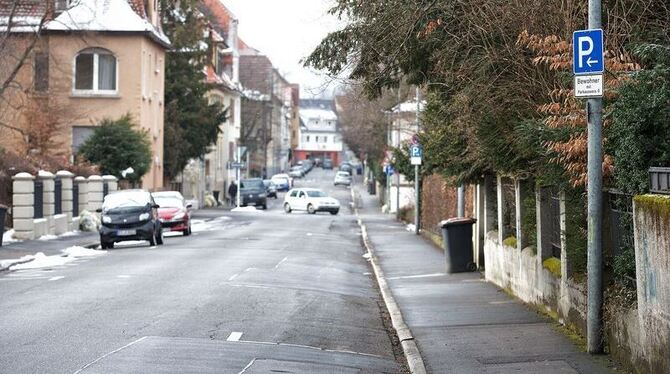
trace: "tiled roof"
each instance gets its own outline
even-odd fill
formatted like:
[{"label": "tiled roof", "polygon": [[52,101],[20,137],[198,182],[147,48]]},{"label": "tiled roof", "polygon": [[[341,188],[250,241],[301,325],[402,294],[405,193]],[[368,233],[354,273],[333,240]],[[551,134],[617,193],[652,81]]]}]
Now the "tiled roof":
[{"label": "tiled roof", "polygon": [[[229,34],[232,22],[238,19],[220,0],[201,0],[200,7],[201,12],[209,18],[214,29],[221,34],[226,36]],[[238,36],[237,41],[239,50],[253,49]]]},{"label": "tiled roof", "polygon": [[[12,9],[15,9],[13,13],[13,17],[41,17],[45,15],[49,9],[47,1],[43,0],[0,0],[0,17],[9,17],[12,13]],[[13,8],[15,4],[17,8]]]}]

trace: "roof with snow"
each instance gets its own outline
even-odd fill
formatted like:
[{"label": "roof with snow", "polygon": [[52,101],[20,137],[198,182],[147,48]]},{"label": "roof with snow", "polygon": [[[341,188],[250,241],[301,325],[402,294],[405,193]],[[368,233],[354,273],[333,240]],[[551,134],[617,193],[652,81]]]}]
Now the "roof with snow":
[{"label": "roof with snow", "polygon": [[[416,99],[411,101],[408,101],[398,104],[390,110],[394,113],[416,113],[417,109],[417,103]],[[425,111],[426,101],[422,101],[419,105],[419,112]]]},{"label": "roof with snow", "polygon": [[14,0],[0,0],[0,30],[6,31],[9,27],[11,32],[36,32],[41,30],[50,31],[88,31],[111,32],[134,32],[145,33],[157,43],[169,48],[171,43],[159,26],[154,26],[149,20],[142,0],[72,0],[70,8],[57,15],[45,0],[18,0],[18,5],[14,10],[13,6]]}]

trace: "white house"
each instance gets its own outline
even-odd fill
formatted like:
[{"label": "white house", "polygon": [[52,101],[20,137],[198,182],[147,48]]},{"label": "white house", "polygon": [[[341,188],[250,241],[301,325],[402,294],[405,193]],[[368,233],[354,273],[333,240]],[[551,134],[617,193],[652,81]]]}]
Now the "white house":
[{"label": "white house", "polygon": [[327,159],[331,159],[335,165],[339,164],[343,147],[342,137],[339,130],[338,118],[335,109],[335,105],[333,100],[321,100],[311,99],[311,100],[300,100],[300,119],[299,140],[294,159],[297,161],[316,158]]}]

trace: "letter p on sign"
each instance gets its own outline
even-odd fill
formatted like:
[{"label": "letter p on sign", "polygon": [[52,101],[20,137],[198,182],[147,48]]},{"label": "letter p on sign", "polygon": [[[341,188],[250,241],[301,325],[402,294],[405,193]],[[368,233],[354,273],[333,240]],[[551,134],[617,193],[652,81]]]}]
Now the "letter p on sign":
[{"label": "letter p on sign", "polygon": [[590,37],[586,36],[578,37],[579,48],[578,49],[578,63],[580,68],[582,68],[593,51],[593,41]]}]

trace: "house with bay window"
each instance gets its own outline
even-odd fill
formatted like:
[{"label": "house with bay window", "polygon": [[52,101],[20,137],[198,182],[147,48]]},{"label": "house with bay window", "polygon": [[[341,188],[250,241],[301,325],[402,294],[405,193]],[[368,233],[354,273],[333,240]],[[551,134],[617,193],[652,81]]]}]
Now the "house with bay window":
[{"label": "house with bay window", "polygon": [[15,48],[12,52],[17,56],[26,50],[29,54],[16,78],[18,89],[6,93],[0,115],[0,121],[12,124],[17,130],[1,129],[0,146],[25,154],[31,151],[21,130],[29,128],[36,109],[44,111],[43,116],[52,118],[54,123],[53,146],[49,151],[58,156],[73,157],[103,118],[117,119],[129,113],[137,126],[149,135],[153,156],[151,170],[143,177],[142,187],[152,190],[161,189],[163,184],[163,131],[165,54],[171,43],[160,28],[159,0],[47,0],[41,1],[19,0],[19,7],[13,8],[13,1],[0,0],[0,30],[12,38]]},{"label": "house with bay window", "polygon": [[308,99],[301,99],[299,113],[300,118],[299,139],[297,148],[295,150],[295,161],[318,158],[322,159],[331,159],[334,165],[338,165],[341,159],[341,153],[343,149],[343,143],[341,134],[339,128],[338,117],[336,111],[334,100]]}]

